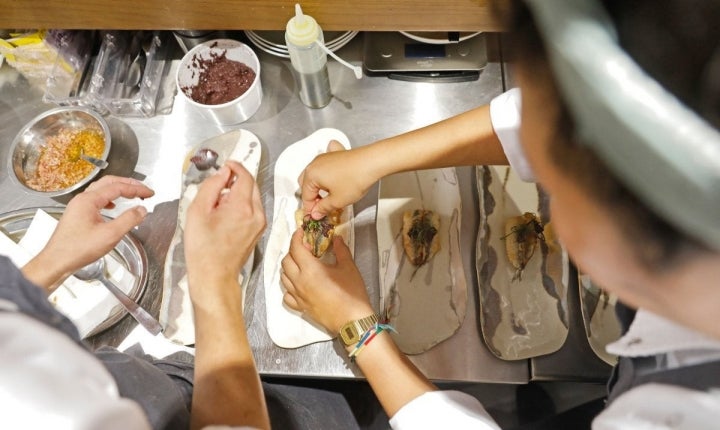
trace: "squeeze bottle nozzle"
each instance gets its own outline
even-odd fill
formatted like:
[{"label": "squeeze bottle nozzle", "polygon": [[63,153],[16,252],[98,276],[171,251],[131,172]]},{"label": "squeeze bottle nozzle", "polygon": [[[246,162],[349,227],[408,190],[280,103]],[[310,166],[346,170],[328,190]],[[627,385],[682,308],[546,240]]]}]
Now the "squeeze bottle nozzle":
[{"label": "squeeze bottle nozzle", "polygon": [[303,25],[305,22],[305,16],[303,15],[302,10],[300,4],[295,4],[295,13],[296,13],[295,17],[298,25]]},{"label": "squeeze bottle nozzle", "polygon": [[295,4],[295,16],[289,20],[286,29],[286,37],[289,42],[297,46],[306,46],[310,45],[319,39],[321,32],[320,28],[315,19],[310,16],[303,14],[300,4]]}]

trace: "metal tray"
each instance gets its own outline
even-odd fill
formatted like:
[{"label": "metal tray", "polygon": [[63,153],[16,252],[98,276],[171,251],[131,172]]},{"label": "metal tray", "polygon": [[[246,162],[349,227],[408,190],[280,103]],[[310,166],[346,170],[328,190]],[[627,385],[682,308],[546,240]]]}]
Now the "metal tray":
[{"label": "metal tray", "polygon": [[[148,259],[142,244],[132,234],[128,232],[110,253],[110,254],[128,270],[136,276],[136,282],[128,295],[136,302],[140,301],[146,287],[148,272]],[[41,209],[59,220],[65,207],[36,207],[27,208],[0,214],[0,230],[16,242],[22,238],[30,225],[37,210]],[[85,337],[88,338],[104,331],[116,324],[124,317],[127,312],[123,306],[119,304],[114,307],[109,316]],[[110,218],[104,216],[108,221]]]}]

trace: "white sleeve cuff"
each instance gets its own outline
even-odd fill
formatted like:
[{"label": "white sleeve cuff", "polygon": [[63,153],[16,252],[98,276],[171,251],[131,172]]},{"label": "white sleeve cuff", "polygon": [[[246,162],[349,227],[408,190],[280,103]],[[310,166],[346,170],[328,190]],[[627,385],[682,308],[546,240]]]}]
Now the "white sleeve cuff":
[{"label": "white sleeve cuff", "polygon": [[500,428],[490,416],[479,401],[470,395],[457,391],[432,391],[424,394],[414,399],[400,409],[390,420],[391,427],[395,430],[414,430],[447,428],[457,430],[469,429],[478,430],[500,430]]},{"label": "white sleeve cuff", "polygon": [[526,159],[520,142],[521,106],[521,93],[519,88],[514,88],[494,98],[490,104],[490,112],[491,122],[494,130],[499,139],[510,165],[517,173],[522,180],[529,182],[534,182],[535,180],[532,170]]},{"label": "white sleeve cuff", "polygon": [[709,430],[717,428],[717,424],[720,420],[720,395],[712,389],[708,391],[700,391],[674,385],[653,383],[637,386],[622,394],[598,415],[592,422],[592,430],[650,429],[673,428],[679,430]]}]

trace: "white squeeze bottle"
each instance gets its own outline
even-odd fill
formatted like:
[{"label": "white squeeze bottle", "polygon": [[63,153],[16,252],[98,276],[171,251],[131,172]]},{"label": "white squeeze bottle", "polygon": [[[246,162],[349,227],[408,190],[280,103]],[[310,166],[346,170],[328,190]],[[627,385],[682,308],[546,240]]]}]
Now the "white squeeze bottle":
[{"label": "white squeeze bottle", "polygon": [[330,102],[332,95],[329,80],[327,65],[327,56],[324,47],[323,31],[313,17],[303,14],[300,5],[296,3],[295,8],[296,15],[287,22],[285,38],[291,61],[299,87],[299,96],[303,104],[311,108],[322,108]]}]

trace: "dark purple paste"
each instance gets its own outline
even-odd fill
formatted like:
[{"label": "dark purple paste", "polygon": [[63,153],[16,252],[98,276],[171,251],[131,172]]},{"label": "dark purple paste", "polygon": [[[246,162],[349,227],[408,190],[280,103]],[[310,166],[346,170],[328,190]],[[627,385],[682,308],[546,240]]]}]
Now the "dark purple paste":
[{"label": "dark purple paste", "polygon": [[196,55],[191,60],[192,66],[199,74],[199,80],[197,85],[191,87],[187,86],[181,88],[184,93],[197,103],[208,105],[216,105],[231,101],[239,97],[247,91],[255,80],[256,75],[255,71],[243,63],[226,58],[227,50],[220,54],[212,53],[209,59],[204,59]]}]

